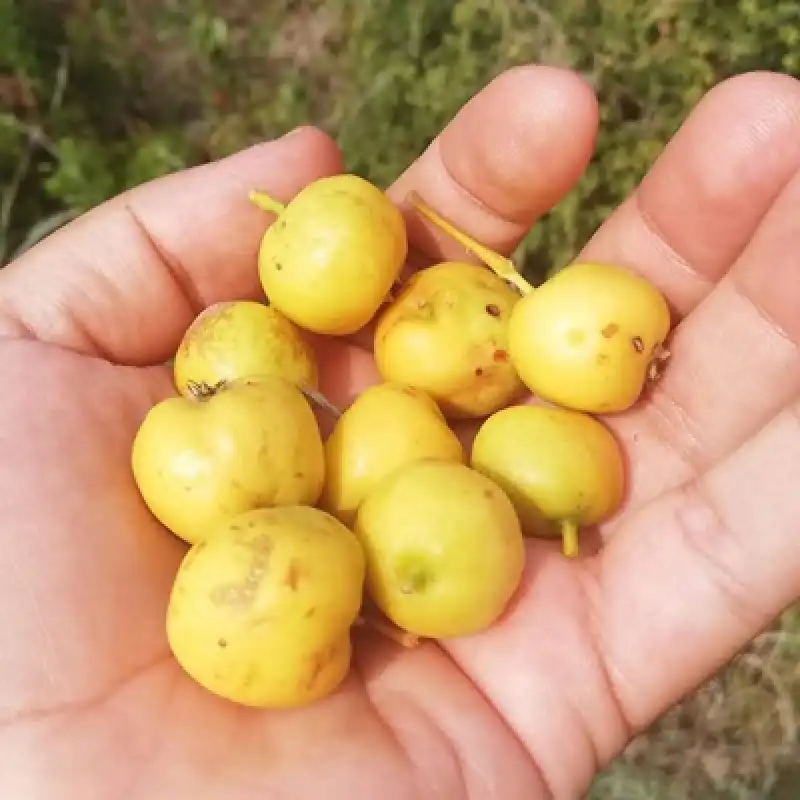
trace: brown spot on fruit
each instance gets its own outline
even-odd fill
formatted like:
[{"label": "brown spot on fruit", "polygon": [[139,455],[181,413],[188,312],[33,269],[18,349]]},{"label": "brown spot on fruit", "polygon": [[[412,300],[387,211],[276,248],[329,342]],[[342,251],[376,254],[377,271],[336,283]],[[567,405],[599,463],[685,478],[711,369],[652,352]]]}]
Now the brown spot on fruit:
[{"label": "brown spot on fruit", "polygon": [[494,352],[493,356],[493,360],[497,363],[503,363],[507,362],[509,358],[508,353],[504,350],[499,349]]},{"label": "brown spot on fruit", "polygon": [[284,581],[285,585],[293,591],[297,591],[298,584],[302,576],[302,569],[299,563],[293,559],[290,563]]},{"label": "brown spot on fruit", "polygon": [[644,345],[642,340],[640,336],[636,336],[631,339],[632,346],[637,353],[642,353],[644,350]]},{"label": "brown spot on fruit", "polygon": [[500,308],[495,304],[487,304],[485,308],[486,312],[491,316],[495,317],[499,317],[501,313]]},{"label": "brown spot on fruit", "polygon": [[223,648],[227,647],[228,643],[226,639],[222,638],[220,638],[217,643],[219,647]]},{"label": "brown spot on fruit", "polygon": [[310,669],[305,684],[305,688],[310,691],[314,687],[322,673],[336,654],[337,646],[335,643],[327,646],[313,653],[310,659]]},{"label": "brown spot on fruit", "polygon": [[475,369],[475,373],[474,374],[478,377],[482,376],[484,372],[483,368],[479,367]]},{"label": "brown spot on fruit", "polygon": [[273,547],[273,543],[270,536],[262,533],[254,537],[247,543],[250,549],[254,552],[265,556],[269,556]]},{"label": "brown spot on fruit", "polygon": [[308,609],[304,615],[305,618],[309,619],[313,617],[316,613],[316,607],[312,607]]},{"label": "brown spot on fruit", "polygon": [[603,337],[609,339],[613,337],[619,330],[619,325],[615,323],[610,323],[602,329],[601,333]]}]

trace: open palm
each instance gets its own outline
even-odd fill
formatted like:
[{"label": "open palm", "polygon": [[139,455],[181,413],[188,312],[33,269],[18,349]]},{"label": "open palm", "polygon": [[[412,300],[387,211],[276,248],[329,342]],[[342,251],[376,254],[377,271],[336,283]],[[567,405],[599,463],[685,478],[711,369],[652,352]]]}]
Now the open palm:
[{"label": "open palm", "polygon": [[[800,357],[800,277],[796,254],[800,245],[800,84],[779,75],[755,74],[728,80],[704,99],[642,184],[588,244],[582,256],[636,267],[667,293],[676,315],[671,367],[646,406],[609,420],[629,449],[631,490],[624,509],[602,532],[607,544],[599,554],[567,564],[547,542],[531,544],[524,587],[502,623],[480,636],[408,650],[360,632],[354,671],[337,694],[305,710],[272,713],[236,707],[208,694],[185,677],[166,647],[164,618],[169,588],[185,547],[150,518],[132,482],[128,461],[132,436],[149,406],[174,390],[164,366],[193,315],[213,301],[259,296],[254,258],[266,217],[247,202],[247,190],[258,184],[286,201],[310,180],[343,169],[335,145],[311,127],[207,166],[147,184],[102,206],[50,238],[0,273],[0,356],[5,378],[0,400],[0,796],[31,800],[59,798],[402,798],[577,798],[630,738],[720,666],[800,594]],[[533,223],[568,191],[590,159],[597,125],[596,98],[575,74],[532,66],[503,74],[471,102],[389,192],[399,203],[413,187],[471,235],[509,253]],[[327,341],[320,343],[324,390],[342,404],[377,377],[368,351]],[[458,246],[408,215],[414,246],[426,258],[465,257]]]}]

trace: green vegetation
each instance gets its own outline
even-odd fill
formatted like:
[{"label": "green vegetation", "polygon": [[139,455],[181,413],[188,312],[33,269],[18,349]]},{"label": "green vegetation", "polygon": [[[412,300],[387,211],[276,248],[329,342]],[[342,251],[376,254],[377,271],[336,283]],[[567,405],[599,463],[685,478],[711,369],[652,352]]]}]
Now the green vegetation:
[{"label": "green vegetation", "polygon": [[[595,159],[575,190],[534,229],[517,256],[534,277],[569,260],[607,215],[631,190],[695,102],[720,78],[756,68],[800,74],[800,8],[794,0],[561,0],[272,0],[268,2],[191,0],[0,0],[0,263],[75,215],[125,188],[170,171],[220,156],[309,121],[332,133],[343,149],[348,168],[385,186],[414,158],[467,99],[507,66],[534,61],[577,68],[594,84],[602,105],[602,127]],[[796,663],[800,652],[800,615],[792,611],[723,673],[638,741],[596,785],[592,798],[777,798],[796,796],[800,684]]]}]

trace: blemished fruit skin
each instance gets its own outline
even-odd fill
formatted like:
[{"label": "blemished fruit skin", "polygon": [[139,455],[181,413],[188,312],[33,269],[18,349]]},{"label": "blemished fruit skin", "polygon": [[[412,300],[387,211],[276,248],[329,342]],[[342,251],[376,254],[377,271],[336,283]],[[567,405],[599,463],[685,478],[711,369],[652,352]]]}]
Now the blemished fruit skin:
[{"label": "blemished fruit skin", "polygon": [[238,515],[219,525],[207,539],[193,546],[185,556],[176,575],[168,606],[166,625],[169,646],[184,671],[210,692],[244,706],[279,709],[303,706],[330,695],[341,684],[349,670],[351,655],[350,629],[361,610],[365,566],[363,552],[352,532],[330,515],[309,506],[286,506],[278,508],[258,509]]},{"label": "blemished fruit skin", "polygon": [[355,175],[343,174],[318,179],[300,191],[263,235],[258,258],[258,270],[262,286],[271,304],[301,328],[323,335],[348,335],[357,332],[372,319],[389,294],[404,264],[408,248],[405,222],[401,212],[385,193],[369,182]]},{"label": "blemished fruit skin", "polygon": [[411,462],[380,482],[359,506],[354,529],[365,551],[367,568],[366,591],[380,609],[399,628],[421,637],[448,638],[472,635],[489,627],[501,616],[519,586],[525,566],[524,538],[511,499],[492,481],[463,463],[433,459]]},{"label": "blemished fruit skin", "polygon": [[625,483],[625,463],[622,451],[614,436],[601,422],[582,412],[534,405],[520,405],[501,410],[488,418],[480,427],[473,442],[470,458],[471,466],[497,483],[508,495],[515,507],[525,534],[548,538],[561,536],[560,528],[550,522],[571,521],[579,525],[593,525],[605,519],[618,509],[624,497]]},{"label": "blemished fruit skin", "polygon": [[392,303],[378,318],[374,334],[374,350],[377,367],[384,380],[415,386],[428,392],[449,419],[483,417],[506,405],[522,394],[525,389],[511,362],[509,353],[508,324],[520,296],[486,267],[462,262],[443,262],[416,272],[405,284]]},{"label": "blemished fruit skin", "polygon": [[147,413],[133,441],[131,461],[133,476],[143,499],[153,515],[167,528],[190,544],[200,541],[211,529],[233,515],[258,507],[300,504],[315,505],[324,483],[324,446],[315,414],[300,389],[275,375],[235,380],[205,399],[190,399],[179,396],[160,401]]},{"label": "blemished fruit skin", "polygon": [[564,268],[520,301],[513,310],[508,328],[509,352],[518,375],[533,394],[558,406],[594,413],[617,413],[630,408],[640,397],[650,370],[670,330],[670,311],[664,296],[647,280],[621,267],[591,263],[575,263]]},{"label": "blemished fruit skin", "polygon": [[188,328],[177,350],[173,365],[176,388],[185,396],[193,394],[192,385],[203,384],[210,387],[239,378],[269,375],[281,377],[299,386],[316,389],[318,385],[318,371],[315,353],[301,331],[289,320],[274,308],[259,302],[243,300],[239,301],[215,303],[200,313]]},{"label": "blemished fruit skin", "polygon": [[466,458],[463,446],[434,401],[421,390],[395,383],[379,383],[363,391],[344,412],[325,443],[326,461],[326,476],[320,505],[348,525],[352,525],[358,507],[362,501],[382,479],[406,464],[421,458],[438,458],[463,462]]}]

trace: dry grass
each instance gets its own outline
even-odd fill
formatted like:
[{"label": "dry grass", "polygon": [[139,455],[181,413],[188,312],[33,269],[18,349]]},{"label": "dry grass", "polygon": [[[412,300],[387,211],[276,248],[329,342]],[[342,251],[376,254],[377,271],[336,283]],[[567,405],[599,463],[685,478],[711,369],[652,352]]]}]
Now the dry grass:
[{"label": "dry grass", "polygon": [[655,800],[676,800],[688,798],[721,798],[733,800],[781,800],[800,797],[800,606],[786,612],[772,629],[762,634],[720,674],[666,715],[645,735],[633,742],[611,770],[599,779],[591,796],[592,800],[635,800],[640,797]]}]

